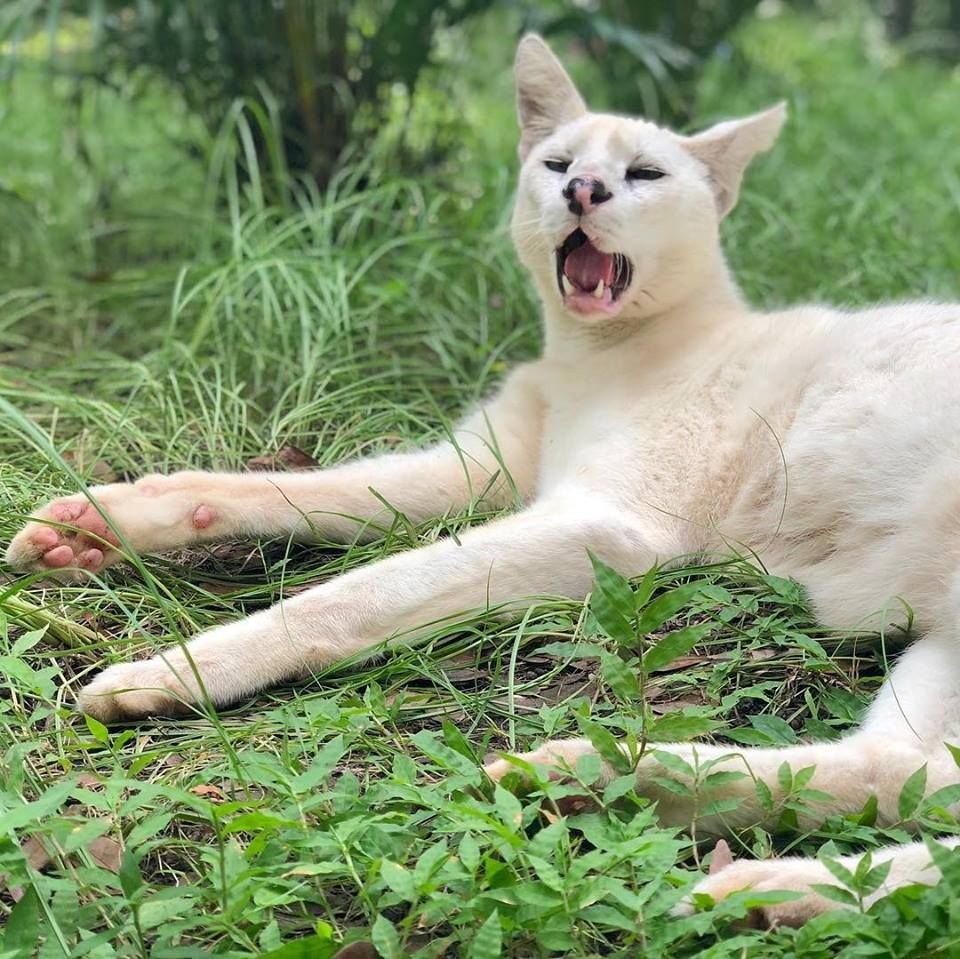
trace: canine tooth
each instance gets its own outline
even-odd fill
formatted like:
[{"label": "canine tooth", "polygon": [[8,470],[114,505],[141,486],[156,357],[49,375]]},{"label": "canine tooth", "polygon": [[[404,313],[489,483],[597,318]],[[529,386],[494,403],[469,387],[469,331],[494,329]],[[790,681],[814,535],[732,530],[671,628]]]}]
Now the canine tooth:
[{"label": "canine tooth", "polygon": [[562,277],[562,284],[564,293],[568,295],[572,293],[574,289],[573,285],[569,278],[564,274]]},{"label": "canine tooth", "polygon": [[597,282],[598,283],[592,294],[594,298],[601,299],[604,294],[604,282],[602,278]]}]

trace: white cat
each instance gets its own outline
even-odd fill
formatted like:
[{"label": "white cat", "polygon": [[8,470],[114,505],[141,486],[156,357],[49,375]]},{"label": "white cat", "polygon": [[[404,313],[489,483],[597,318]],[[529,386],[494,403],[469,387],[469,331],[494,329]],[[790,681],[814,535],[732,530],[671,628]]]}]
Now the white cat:
[{"label": "white cat", "polygon": [[[315,473],[226,475],[192,472],[97,488],[45,506],[8,548],[9,563],[25,569],[97,570],[122,558],[121,546],[144,553],[247,535],[370,538],[391,518],[384,500],[417,523],[480,498],[490,507],[524,507],[482,528],[356,570],[250,617],[206,632],[188,644],[144,661],[108,667],[79,696],[83,710],[105,721],[176,712],[205,696],[218,706],[459,611],[549,593],[582,598],[592,586],[588,548],[625,574],[683,555],[749,548],[770,568],[803,583],[822,622],[835,627],[902,624],[909,601],[921,639],[902,656],[858,731],[835,743],[737,750],[715,745],[657,745],[693,764],[718,759],[715,768],[751,772],[698,801],[727,796],[740,800],[736,812],[697,819],[698,834],[777,820],[758,803],[754,778],[782,797],[777,769],[816,767],[810,785],[834,797],[810,809],[809,820],[860,808],[875,795],[880,823],[898,822],[897,799],[905,779],[926,764],[928,794],[960,779],[945,742],[960,741],[960,429],[960,306],[919,303],[852,313],[810,306],[775,314],[754,313],[741,299],[718,244],[718,223],[733,208],[748,161],[772,145],[786,116],[783,106],[686,137],[644,121],[590,113],[562,67],[539,37],[524,38],[517,57],[522,168],[513,226],[515,245],[544,303],[545,343],[542,358],[512,371],[497,395],[464,422],[452,442],[414,453],[378,457]],[[816,860],[729,863],[697,887],[718,899],[742,887],[798,890],[804,897],[767,910],[769,919],[795,923],[834,905],[809,889],[834,880]],[[656,799],[665,822],[689,827],[698,812],[691,800],[656,786],[653,778],[677,776],[647,752],[637,765],[637,790]],[[883,851],[894,863],[883,889],[939,877],[923,843]],[[587,741],[557,741],[523,757],[562,768],[593,749]],[[514,767],[506,757],[487,767],[495,780]]]}]

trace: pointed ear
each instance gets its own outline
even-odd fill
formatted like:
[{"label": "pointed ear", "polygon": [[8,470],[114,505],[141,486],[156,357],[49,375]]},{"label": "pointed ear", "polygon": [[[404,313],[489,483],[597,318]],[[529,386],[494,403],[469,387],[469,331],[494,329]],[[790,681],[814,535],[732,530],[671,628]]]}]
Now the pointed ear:
[{"label": "pointed ear", "polygon": [[586,113],[586,106],[568,74],[542,38],[535,34],[527,34],[520,41],[515,62],[515,74],[521,137],[519,148],[520,158],[524,160],[534,145],[551,134],[556,128]]},{"label": "pointed ear", "polygon": [[786,118],[786,102],[781,102],[766,111],[740,119],[722,122],[697,135],[684,139],[684,145],[690,152],[707,166],[721,218],[731,211],[736,204],[743,175],[749,163],[756,154],[769,150],[774,143]]},{"label": "pointed ear", "polygon": [[709,875],[714,875],[720,872],[733,863],[733,856],[728,843],[723,839],[719,839],[715,845],[709,869]]}]

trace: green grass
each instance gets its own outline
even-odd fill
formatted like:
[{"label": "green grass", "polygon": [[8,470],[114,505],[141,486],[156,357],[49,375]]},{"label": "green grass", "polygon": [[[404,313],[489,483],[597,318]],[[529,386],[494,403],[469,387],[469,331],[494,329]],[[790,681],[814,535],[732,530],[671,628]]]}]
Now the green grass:
[{"label": "green grass", "polygon": [[[795,586],[740,562],[657,573],[656,596],[693,583],[683,608],[630,648],[609,640],[587,604],[541,601],[510,622],[468,613],[416,645],[334,668],[298,688],[273,690],[220,715],[106,731],[71,710],[72,693],[106,663],[130,658],[267,604],[294,590],[484,518],[465,514],[356,547],[236,544],[158,559],[68,588],[5,572],[0,601],[0,906],[0,956],[69,956],[330,955],[341,942],[372,937],[382,955],[451,955],[856,956],[955,955],[960,936],[948,904],[955,882],[917,902],[905,893],[863,915],[821,919],[801,931],[744,931],[729,922],[745,902],[679,922],[668,911],[694,880],[702,846],[657,825],[655,812],[618,780],[601,810],[558,819],[552,811],[563,787],[550,783],[521,799],[485,787],[477,767],[486,751],[523,748],[549,736],[610,733],[658,741],[703,736],[738,745],[835,736],[852,726],[884,673],[884,654],[870,637],[833,635],[814,625]],[[108,95],[89,86],[54,88],[40,71],[23,70],[1,95],[0,134],[17,149],[0,174],[0,497],[0,539],[7,541],[33,506],[86,480],[189,467],[241,469],[248,459],[293,443],[324,464],[435,438],[514,361],[537,351],[536,305],[508,244],[504,198],[513,160],[502,128],[476,170],[406,178],[377,162],[320,196],[273,168],[240,184],[230,174],[248,113],[211,140],[184,112],[173,93],[149,81]],[[910,296],[958,296],[960,164],[954,147],[958,78],[922,64],[894,64],[850,22],[814,25],[782,16],[744,32],[730,61],[713,65],[701,85],[704,121],[789,97],[794,115],[777,152],[759,162],[725,235],[748,295],[768,305],[808,298],[851,304]],[[790,827],[790,807],[777,834],[749,830],[733,844],[744,855],[817,850],[826,839],[845,851],[904,837],[854,814],[807,835]],[[693,624],[704,631],[692,653],[644,676],[637,652],[669,631]]]}]

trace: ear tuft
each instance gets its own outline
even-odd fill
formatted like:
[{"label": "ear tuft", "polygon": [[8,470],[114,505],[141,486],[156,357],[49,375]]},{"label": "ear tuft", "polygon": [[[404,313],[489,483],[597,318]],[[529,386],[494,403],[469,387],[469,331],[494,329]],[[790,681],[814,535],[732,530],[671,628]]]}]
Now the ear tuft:
[{"label": "ear tuft", "polygon": [[515,73],[519,119],[521,128],[521,139],[519,149],[521,160],[525,158],[534,145],[544,139],[560,126],[586,113],[585,103],[565,70],[544,40],[536,34],[527,34],[520,40],[515,61]]},{"label": "ear tuft", "polygon": [[736,205],[743,174],[754,156],[770,149],[776,141],[787,115],[787,103],[782,101],[767,110],[741,119],[722,122],[697,135],[685,138],[683,142],[687,149],[708,167],[721,219]]}]

